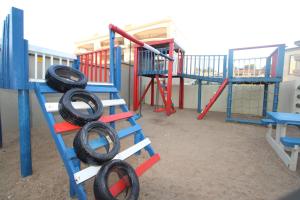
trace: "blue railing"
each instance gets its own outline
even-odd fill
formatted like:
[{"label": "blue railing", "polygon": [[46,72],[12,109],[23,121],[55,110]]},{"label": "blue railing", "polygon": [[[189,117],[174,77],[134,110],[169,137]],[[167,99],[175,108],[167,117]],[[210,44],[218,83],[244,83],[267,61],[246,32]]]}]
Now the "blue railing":
[{"label": "blue railing", "polygon": [[[166,58],[154,53],[150,51],[145,49],[146,50],[139,50],[138,53],[138,73],[139,75],[154,74],[166,74],[168,71],[168,65],[169,61]],[[169,48],[157,48],[160,52],[164,54],[168,54],[168,52]]]},{"label": "blue railing", "polygon": [[199,77],[200,78],[226,78],[226,74],[227,70],[226,66],[227,60],[227,56],[225,55],[184,55],[183,62],[182,70],[181,71],[181,75],[193,78]]}]

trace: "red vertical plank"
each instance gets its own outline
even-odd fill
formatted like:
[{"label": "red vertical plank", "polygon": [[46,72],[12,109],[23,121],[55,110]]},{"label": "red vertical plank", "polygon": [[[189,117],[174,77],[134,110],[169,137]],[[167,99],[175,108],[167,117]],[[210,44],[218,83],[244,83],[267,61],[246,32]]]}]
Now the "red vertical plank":
[{"label": "red vertical plank", "polygon": [[90,72],[90,78],[93,82],[94,81],[93,76],[94,61],[94,52],[92,52],[90,53],[91,57],[91,61]]},{"label": "red vertical plank", "polygon": [[105,50],[104,54],[105,52],[105,60],[104,73],[104,82],[107,82],[107,66],[108,68],[107,63],[107,50]]},{"label": "red vertical plank", "polygon": [[88,54],[85,54],[85,66],[84,73],[87,78],[88,75]]},{"label": "red vertical plank", "polygon": [[103,51],[100,51],[100,66],[99,64],[100,70],[100,82],[102,82],[102,65],[103,67],[102,63]]},{"label": "red vertical plank", "polygon": [[[168,115],[172,114],[172,99],[171,101],[172,95],[172,80],[173,76],[172,73],[173,65],[173,61],[169,61],[168,66],[168,75],[167,92],[166,109],[166,114]],[[174,49],[174,41],[171,41],[169,45],[169,56],[172,57],[173,57]]]},{"label": "red vertical plank", "polygon": [[80,62],[80,67],[79,69],[82,73],[83,71],[83,56],[81,55],[79,56]]},{"label": "red vertical plank", "polygon": [[139,88],[138,67],[138,49],[136,46],[134,49],[134,76],[133,93],[133,109],[135,112],[138,108],[138,92]]},{"label": "red vertical plank", "polygon": [[94,52],[95,56],[95,60],[94,73],[94,81],[97,82],[97,52]]}]

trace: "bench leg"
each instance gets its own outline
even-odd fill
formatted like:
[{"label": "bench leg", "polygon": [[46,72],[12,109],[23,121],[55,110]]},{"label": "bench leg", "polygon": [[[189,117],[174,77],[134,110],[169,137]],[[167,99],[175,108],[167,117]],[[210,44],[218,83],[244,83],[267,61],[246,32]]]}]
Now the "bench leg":
[{"label": "bench leg", "polygon": [[299,148],[297,144],[291,151],[291,161],[290,159],[289,169],[292,171],[296,171],[298,158]]}]

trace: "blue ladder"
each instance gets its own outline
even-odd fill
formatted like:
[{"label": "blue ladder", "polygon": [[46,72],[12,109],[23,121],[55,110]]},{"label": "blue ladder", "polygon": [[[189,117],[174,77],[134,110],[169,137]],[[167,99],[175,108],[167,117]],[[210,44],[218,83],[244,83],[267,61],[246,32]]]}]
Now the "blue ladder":
[{"label": "blue ladder", "polygon": [[[85,89],[91,92],[96,93],[109,94],[110,99],[102,101],[102,102],[106,101],[106,106],[109,107],[109,114],[111,115],[101,117],[100,121],[110,122],[112,126],[115,126],[115,121],[124,119],[129,122],[130,126],[117,132],[120,139],[124,138],[131,135],[134,135],[134,145],[125,152],[118,153],[117,157],[124,159],[133,154],[139,154],[141,149],[145,149],[151,158],[136,168],[137,175],[140,176],[148,169],[160,159],[159,154],[156,155],[150,144],[149,139],[145,137],[140,126],[136,122],[134,118],[134,113],[129,112],[128,108],[124,100],[121,99],[117,88],[112,85],[114,84],[107,83],[94,85],[88,85]],[[56,122],[53,113],[58,111],[58,103],[50,103],[46,101],[46,94],[54,94],[58,92],[45,85],[47,83],[33,83],[34,90],[43,113],[57,148],[68,174],[70,183],[70,197],[76,197],[81,200],[88,199],[82,181],[75,180],[75,174],[81,172],[80,162],[75,153],[73,147],[69,147],[65,144],[63,136],[64,132],[72,130],[76,130],[80,128],[65,122]],[[91,142],[91,145],[95,148],[101,147],[107,144],[105,140],[98,139]],[[116,107],[119,106],[121,112],[116,114]],[[128,153],[129,151],[130,154],[124,157],[124,154]],[[81,173],[85,173],[83,169]],[[119,193],[123,189],[121,187]],[[115,196],[119,192],[115,192]],[[135,146],[139,146],[138,147],[134,149]],[[92,176],[87,177],[91,178]]]}]

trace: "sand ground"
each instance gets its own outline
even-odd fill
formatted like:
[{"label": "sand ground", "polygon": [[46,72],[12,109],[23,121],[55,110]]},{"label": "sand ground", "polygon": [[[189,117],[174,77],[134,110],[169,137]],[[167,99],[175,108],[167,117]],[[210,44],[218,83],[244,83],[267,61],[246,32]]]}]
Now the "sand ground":
[{"label": "sand ground", "polygon": [[[224,122],[225,113],[211,113],[202,121],[196,120],[196,112],[192,110],[178,110],[176,114],[167,117],[162,113],[153,113],[151,107],[144,107],[143,116],[139,121],[144,131],[145,135],[151,139],[153,148],[161,155],[162,160],[140,178],[141,191],[140,200],[167,200],[171,199],[180,200],[240,200],[270,200],[279,199],[291,193],[300,189],[300,167],[296,172],[292,172],[287,169],[268,144],[265,138],[266,128],[258,126]],[[21,178],[19,172],[19,156],[18,133],[4,133],[4,148],[0,150],[0,199],[68,199],[68,178],[63,165],[47,127],[32,130],[32,141],[33,175],[26,178]],[[128,161],[135,166],[147,157],[144,152],[139,158],[132,158]],[[128,138],[122,144],[124,149],[132,143],[132,138]],[[87,190],[91,194],[92,180],[87,185]],[[73,135],[69,135],[66,139],[71,145]],[[295,128],[290,128],[290,132],[300,132]],[[120,126],[125,126],[123,121]],[[89,199],[93,199],[92,193]]]}]

